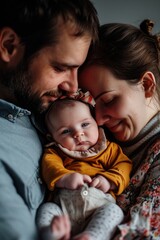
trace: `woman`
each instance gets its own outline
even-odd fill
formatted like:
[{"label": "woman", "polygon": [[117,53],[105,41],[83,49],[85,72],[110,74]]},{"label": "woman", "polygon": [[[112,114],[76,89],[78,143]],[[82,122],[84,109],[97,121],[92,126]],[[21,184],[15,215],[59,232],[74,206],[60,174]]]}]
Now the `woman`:
[{"label": "woman", "polygon": [[144,34],[141,30],[131,25],[114,23],[101,26],[99,35],[100,39],[99,43],[95,48],[91,50],[87,60],[80,72],[79,77],[79,81],[80,87],[89,90],[95,99],[96,103],[96,119],[99,125],[104,125],[111,134],[114,139],[122,148],[124,152],[133,161],[133,167],[130,184],[117,200],[120,207],[124,210],[126,217],[124,223],[119,226],[119,231],[114,239],[160,239],[160,53],[157,42],[154,37]]}]

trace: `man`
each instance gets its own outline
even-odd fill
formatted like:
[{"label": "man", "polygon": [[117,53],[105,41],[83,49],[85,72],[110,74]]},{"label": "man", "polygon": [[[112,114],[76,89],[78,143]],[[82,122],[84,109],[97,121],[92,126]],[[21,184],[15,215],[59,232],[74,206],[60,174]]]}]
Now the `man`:
[{"label": "man", "polygon": [[0,138],[0,229],[0,239],[7,240],[32,240],[37,239],[37,234],[35,220],[36,211],[38,207],[44,199],[45,191],[45,187],[40,178],[39,167],[42,151],[42,146],[37,133],[31,121],[31,112],[40,113],[44,112],[54,100],[67,92],[75,92],[77,89],[77,72],[80,65],[85,61],[89,47],[97,39],[98,25],[99,25],[96,11],[90,0],[5,0],[0,8]]}]

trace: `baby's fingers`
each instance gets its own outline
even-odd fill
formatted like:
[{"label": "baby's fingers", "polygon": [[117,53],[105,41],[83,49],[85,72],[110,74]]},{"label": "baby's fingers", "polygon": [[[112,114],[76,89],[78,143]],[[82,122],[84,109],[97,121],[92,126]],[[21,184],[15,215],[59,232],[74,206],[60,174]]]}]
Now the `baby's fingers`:
[{"label": "baby's fingers", "polygon": [[92,181],[91,177],[87,175],[86,176],[84,173],[83,178],[84,183],[91,183]]},{"label": "baby's fingers", "polygon": [[91,187],[97,187],[100,181],[99,178],[95,178],[97,177],[93,178],[91,183],[90,184]]}]

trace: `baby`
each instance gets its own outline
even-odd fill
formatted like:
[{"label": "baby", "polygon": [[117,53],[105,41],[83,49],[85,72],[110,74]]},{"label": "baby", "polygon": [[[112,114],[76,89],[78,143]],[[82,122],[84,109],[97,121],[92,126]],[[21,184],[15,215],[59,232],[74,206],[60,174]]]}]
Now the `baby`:
[{"label": "baby", "polygon": [[49,190],[54,191],[52,201],[42,205],[38,212],[37,219],[38,228],[43,229],[42,233],[43,239],[65,239],[84,240],[102,240],[111,239],[118,225],[123,219],[123,212],[115,202],[116,195],[121,194],[128,184],[129,180],[129,176],[131,169],[131,161],[123,153],[120,147],[116,144],[107,140],[102,128],[99,128],[93,116],[94,110],[92,106],[83,100],[71,99],[66,98],[55,101],[50,108],[45,117],[45,122],[53,143],[46,148],[42,161],[42,169],[43,177],[47,185]]}]

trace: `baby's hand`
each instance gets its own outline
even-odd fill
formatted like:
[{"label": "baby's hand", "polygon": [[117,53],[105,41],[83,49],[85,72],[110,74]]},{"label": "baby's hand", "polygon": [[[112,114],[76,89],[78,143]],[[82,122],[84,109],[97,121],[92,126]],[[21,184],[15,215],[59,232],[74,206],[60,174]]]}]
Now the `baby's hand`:
[{"label": "baby's hand", "polygon": [[111,186],[109,181],[104,177],[101,175],[97,175],[97,176],[93,178],[91,183],[90,184],[91,187],[94,187],[101,190],[105,193],[108,192]]},{"label": "baby's hand", "polygon": [[83,174],[85,175],[78,173],[74,172],[76,173],[72,173],[64,175],[62,178],[57,181],[56,186],[61,188],[72,189],[77,189],[84,185],[85,183],[89,183],[88,184],[92,182],[92,180],[90,176]]}]

